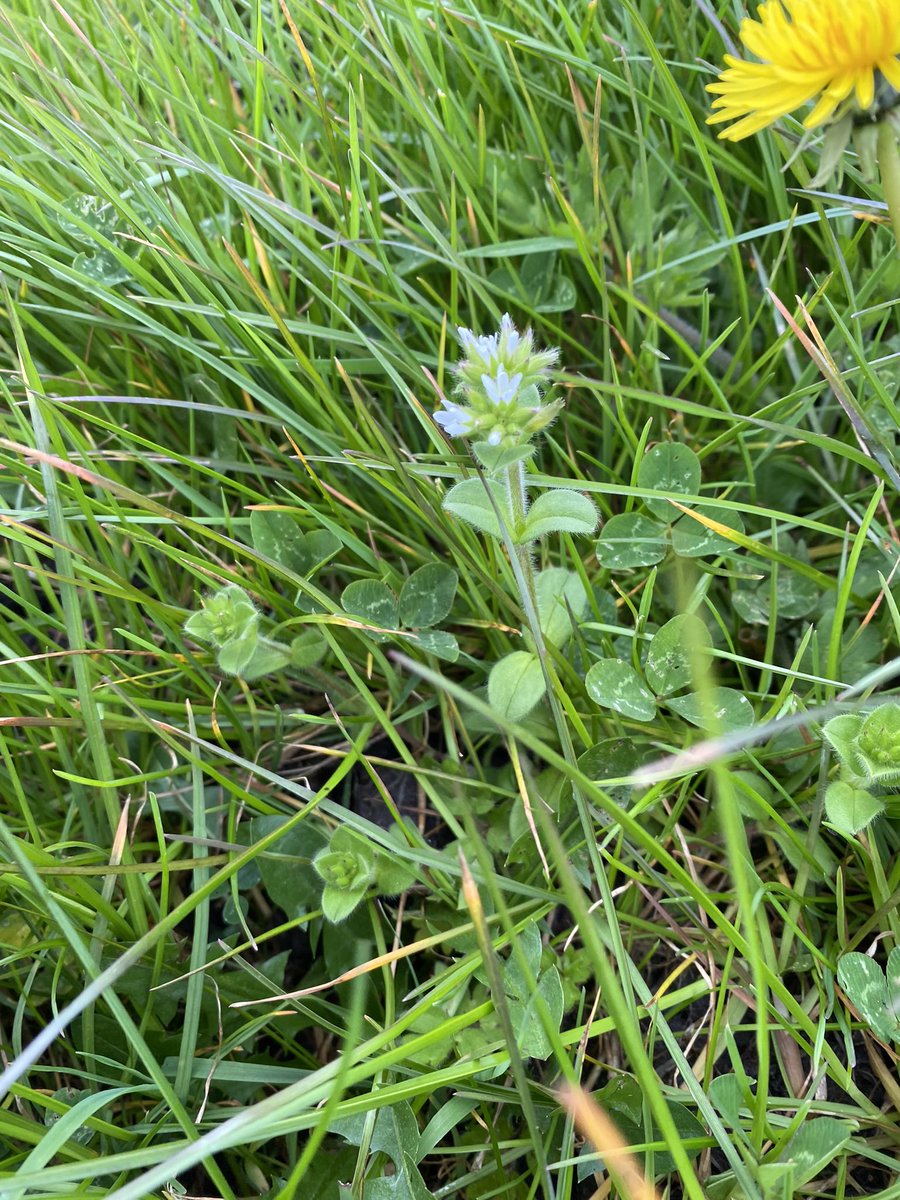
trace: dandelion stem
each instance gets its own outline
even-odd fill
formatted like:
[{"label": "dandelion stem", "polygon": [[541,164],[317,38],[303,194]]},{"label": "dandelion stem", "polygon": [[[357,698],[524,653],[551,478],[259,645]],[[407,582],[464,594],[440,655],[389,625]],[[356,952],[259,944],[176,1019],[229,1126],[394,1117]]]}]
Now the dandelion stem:
[{"label": "dandelion stem", "polygon": [[897,132],[889,120],[884,119],[879,123],[876,150],[883,189],[894,234],[900,251],[900,149]]}]

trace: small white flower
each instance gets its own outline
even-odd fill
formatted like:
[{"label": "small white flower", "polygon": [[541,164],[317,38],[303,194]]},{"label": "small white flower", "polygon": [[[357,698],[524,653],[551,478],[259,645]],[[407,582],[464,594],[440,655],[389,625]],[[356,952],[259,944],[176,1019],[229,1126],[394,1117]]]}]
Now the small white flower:
[{"label": "small white flower", "polygon": [[510,354],[514,353],[522,337],[515,328],[510,315],[507,313],[502,316],[500,332],[503,343],[505,353]]},{"label": "small white flower", "polygon": [[434,419],[444,430],[448,437],[459,437],[467,435],[471,430],[473,419],[471,411],[445,398],[442,402],[446,411],[439,411],[434,414]]},{"label": "small white flower", "polygon": [[458,327],[458,336],[465,352],[472,359],[477,359],[484,367],[489,367],[497,354],[499,343],[497,334],[476,336],[471,330],[463,327]]},{"label": "small white flower", "polygon": [[487,443],[493,446],[499,445],[502,439],[502,434],[500,430],[493,430],[487,438]]},{"label": "small white flower", "polygon": [[500,366],[497,371],[495,379],[485,373],[481,377],[481,381],[488,399],[495,405],[508,404],[514,400],[523,377],[521,372],[510,377],[504,367]]}]

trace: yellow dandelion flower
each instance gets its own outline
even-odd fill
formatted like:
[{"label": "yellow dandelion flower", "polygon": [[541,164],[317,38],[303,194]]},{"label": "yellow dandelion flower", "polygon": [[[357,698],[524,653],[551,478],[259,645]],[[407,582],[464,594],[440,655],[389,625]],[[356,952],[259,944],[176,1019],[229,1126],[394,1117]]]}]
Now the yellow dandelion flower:
[{"label": "yellow dandelion flower", "polygon": [[717,96],[708,123],[737,122],[720,132],[721,137],[736,141],[759,131],[813,100],[815,104],[803,123],[809,129],[830,121],[838,107],[853,94],[860,109],[869,110],[874,104],[879,75],[900,92],[900,0],[767,0],[758,6],[758,21],[748,17],[741,24],[740,35],[743,45],[759,62],[725,56],[726,70],[706,89]]}]

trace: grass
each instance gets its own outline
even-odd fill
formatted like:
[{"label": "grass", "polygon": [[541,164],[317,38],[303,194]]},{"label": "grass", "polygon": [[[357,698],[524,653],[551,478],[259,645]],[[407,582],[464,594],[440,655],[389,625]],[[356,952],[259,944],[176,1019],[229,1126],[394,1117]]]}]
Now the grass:
[{"label": "grass", "polygon": [[[1,1195],[12,1200],[57,1197],[551,1198],[899,1196],[897,1051],[836,980],[840,957],[860,950],[881,964],[900,942],[898,824],[890,812],[851,837],[828,819],[823,796],[838,767],[821,733],[823,720],[895,695],[900,618],[891,590],[897,566],[898,261],[872,185],[852,159],[828,194],[809,188],[818,160],[795,120],[738,146],[718,142],[705,126],[707,82],[742,11],[739,4],[375,3],[21,0],[0,16],[0,390],[0,593],[3,711],[0,726]],[[700,491],[679,496],[688,530],[719,528],[713,552],[619,569],[586,537],[552,533],[539,544],[538,565],[575,571],[591,597],[569,643],[551,651],[554,704],[516,720],[486,702],[491,666],[523,645],[529,610],[505,547],[448,513],[441,499],[472,464],[431,420],[457,360],[456,325],[490,333],[506,310],[561,354],[557,385],[567,404],[528,472],[534,493],[571,483],[595,502],[604,525],[620,513],[678,515],[640,469],[652,446],[683,443],[699,456]],[[701,616],[712,641],[692,718],[662,698],[649,722],[612,708],[584,683],[595,661],[619,656],[640,676],[658,630],[684,610]],[[271,637],[316,641],[321,657],[247,681],[222,672],[212,648],[183,629],[204,598],[231,583],[249,592]],[[341,605],[348,584],[376,579],[394,590],[430,562],[456,571],[453,663]],[[400,894],[371,888],[345,922],[328,922],[312,857],[343,827],[414,881]],[[326,561],[305,570],[292,537],[328,532]],[[734,689],[724,728],[710,723],[712,684]]]}]

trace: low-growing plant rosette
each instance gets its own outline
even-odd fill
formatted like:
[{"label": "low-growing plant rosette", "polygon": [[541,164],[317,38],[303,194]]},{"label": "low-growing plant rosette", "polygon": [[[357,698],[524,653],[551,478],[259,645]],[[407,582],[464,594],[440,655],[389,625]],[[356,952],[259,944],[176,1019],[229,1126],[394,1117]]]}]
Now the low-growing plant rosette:
[{"label": "low-growing plant rosette", "polygon": [[830,783],[825,794],[826,813],[830,822],[845,835],[854,836],[891,808],[900,804],[896,791],[900,784],[900,703],[887,702],[867,714],[847,714],[832,718],[823,726],[823,735],[838,757],[840,764],[839,778]]}]

